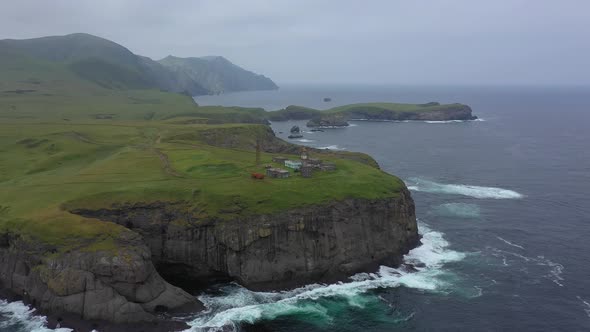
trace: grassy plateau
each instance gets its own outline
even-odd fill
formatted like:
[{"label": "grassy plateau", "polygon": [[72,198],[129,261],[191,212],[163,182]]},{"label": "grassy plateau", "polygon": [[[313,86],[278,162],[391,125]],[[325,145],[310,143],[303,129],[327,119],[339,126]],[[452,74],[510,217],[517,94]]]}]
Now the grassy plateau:
[{"label": "grassy plateau", "polygon": [[[317,172],[309,180],[293,173],[290,178],[255,180],[250,177],[250,172],[264,172],[263,164],[270,164],[273,154],[263,152],[261,165],[256,165],[254,145],[255,139],[270,129],[264,124],[265,114],[263,109],[200,107],[188,96],[156,90],[121,88],[119,84],[104,85],[113,78],[101,77],[101,84],[87,79],[65,65],[0,54],[0,230],[0,234],[9,233],[53,247],[56,251],[113,249],[113,238],[123,229],[116,224],[83,217],[69,212],[78,208],[92,209],[109,208],[115,205],[157,202],[173,202],[189,210],[199,220],[239,220],[240,216],[273,212],[348,198],[372,198],[395,197],[403,187],[402,181],[369,164],[345,158],[346,154],[322,153],[321,158],[336,163],[337,171]],[[229,147],[223,144],[229,136],[234,144]],[[115,77],[112,82],[128,82]]]}]

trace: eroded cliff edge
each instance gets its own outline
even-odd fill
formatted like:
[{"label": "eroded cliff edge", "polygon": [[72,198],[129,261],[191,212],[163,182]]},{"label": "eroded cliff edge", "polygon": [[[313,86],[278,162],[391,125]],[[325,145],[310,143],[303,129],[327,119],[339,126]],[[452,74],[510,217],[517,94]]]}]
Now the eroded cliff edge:
[{"label": "eroded cliff edge", "polygon": [[182,201],[176,204],[162,203],[122,205],[111,209],[89,210],[79,209],[71,212],[85,216],[118,223],[142,234],[151,251],[154,263],[168,280],[181,280],[187,278],[195,282],[206,282],[217,279],[233,279],[250,288],[257,289],[273,289],[297,286],[312,282],[328,282],[342,279],[357,272],[371,270],[382,264],[394,266],[400,263],[403,256],[419,242],[416,223],[414,203],[408,190],[404,189],[397,198],[372,200],[360,199],[349,199],[326,204],[309,206],[270,215],[261,215],[224,220],[208,219],[200,220],[193,217],[190,210],[184,210]]},{"label": "eroded cliff edge", "polygon": [[17,235],[3,233],[0,239],[0,286],[9,290],[45,313],[60,315],[74,315],[84,320],[98,320],[119,323],[152,322],[158,320],[155,313],[196,303],[192,296],[162,279],[153,266],[150,253],[139,234],[129,231],[124,231],[118,236],[116,250],[74,251],[62,254],[47,255],[52,249],[26,240]]}]

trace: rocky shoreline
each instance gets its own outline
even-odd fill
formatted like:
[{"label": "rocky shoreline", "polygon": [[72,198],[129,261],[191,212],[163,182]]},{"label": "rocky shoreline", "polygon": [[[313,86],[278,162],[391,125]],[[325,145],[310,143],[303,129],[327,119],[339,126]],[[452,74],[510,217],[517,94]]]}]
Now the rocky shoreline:
[{"label": "rocky shoreline", "polygon": [[305,207],[276,214],[240,217],[230,220],[191,220],[181,202],[177,204],[164,203],[120,205],[111,209],[88,210],[80,209],[70,212],[84,216],[116,223],[128,229],[119,236],[117,252],[73,252],[48,257],[41,254],[51,248],[40,248],[17,237],[4,236],[0,248],[0,280],[4,289],[48,315],[51,327],[61,320],[61,325],[82,329],[108,326],[109,331],[124,331],[128,324],[140,324],[144,330],[183,329],[187,325],[166,318],[165,312],[202,310],[203,306],[188,293],[172,285],[195,284],[205,285],[212,282],[233,280],[253,290],[274,290],[291,288],[317,282],[336,282],[360,271],[374,271],[381,265],[398,266],[401,262],[403,255],[419,243],[414,203],[408,190],[404,189],[397,198],[372,200],[352,199]]}]

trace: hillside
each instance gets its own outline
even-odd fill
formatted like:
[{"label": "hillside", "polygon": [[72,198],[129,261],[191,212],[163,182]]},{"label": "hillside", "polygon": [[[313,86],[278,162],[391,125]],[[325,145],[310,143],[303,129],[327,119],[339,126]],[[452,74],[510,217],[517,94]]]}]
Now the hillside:
[{"label": "hillside", "polygon": [[266,77],[246,70],[232,63],[223,57],[219,56],[212,56],[196,58],[181,58],[169,56],[159,61],[159,62],[175,73],[183,73],[193,80],[200,83],[205,88],[214,93],[234,92],[238,91],[261,90],[274,90],[279,88],[273,81]]},{"label": "hillside", "polygon": [[100,85],[106,88],[119,89],[144,89],[148,88],[197,95],[218,93],[224,91],[236,91],[265,89],[270,81],[275,88],[277,87],[268,79],[245,70],[232,64],[228,61],[205,60],[197,67],[191,67],[190,71],[171,68],[149,58],[137,55],[120,45],[108,40],[88,34],[79,33],[62,36],[55,36],[21,40],[0,40],[0,51],[6,55],[10,54],[15,57],[24,56],[37,60],[60,64],[64,66],[84,79]]},{"label": "hillside", "polygon": [[[266,123],[266,113],[263,109],[207,107],[199,107],[191,97],[180,94],[163,92],[158,89],[142,89],[144,81],[134,75],[124,75],[119,71],[111,72],[102,66],[105,62],[89,60],[83,63],[89,71],[95,74],[91,80],[84,75],[72,69],[72,65],[28,57],[8,52],[4,49],[0,50],[0,119],[31,119],[31,121],[92,121],[99,120],[103,122],[145,120],[174,119],[180,122],[185,121],[204,124],[233,122],[240,123]],[[109,76],[110,72],[117,77]],[[140,88],[130,88],[138,85]],[[81,64],[77,61],[74,66]]]},{"label": "hillside", "polygon": [[[266,124],[269,113],[260,108],[198,106],[190,96],[153,89],[153,82],[140,67],[150,60],[136,58],[124,49],[113,46],[105,55],[118,63],[87,57],[82,50],[49,52],[53,57],[27,50],[30,46],[0,48],[0,243],[0,291],[16,294],[54,318],[69,315],[86,320],[100,320],[115,324],[153,323],[185,325],[181,322],[168,320],[159,313],[180,308],[203,309],[198,300],[176,286],[206,284],[222,280],[235,280],[248,287],[284,288],[305,283],[335,281],[382,264],[395,265],[418,241],[413,201],[402,180],[381,171],[373,158],[362,153],[307,150],[333,167],[327,171],[315,170],[311,179],[292,171],[286,179],[252,179],[252,173],[266,173],[266,166],[285,167],[273,157],[299,158],[300,147],[278,139]],[[256,145],[260,147],[260,163],[256,162]],[[75,328],[90,331],[90,323]],[[367,240],[356,239],[361,232]]]}]

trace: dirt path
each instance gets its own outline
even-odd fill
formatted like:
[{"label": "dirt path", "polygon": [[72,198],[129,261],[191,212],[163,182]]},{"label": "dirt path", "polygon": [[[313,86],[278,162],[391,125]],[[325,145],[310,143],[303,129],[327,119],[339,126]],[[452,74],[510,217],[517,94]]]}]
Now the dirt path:
[{"label": "dirt path", "polygon": [[172,167],[169,160],[168,156],[160,150],[156,148],[152,149],[158,156],[163,165],[163,168],[166,173],[173,176],[178,177],[184,177]]},{"label": "dirt path", "polygon": [[[152,150],[157,154],[159,158],[162,163],[164,171],[168,174],[177,177],[184,177],[172,167],[170,162],[168,156],[158,148],[152,147]],[[159,132],[155,140],[154,145],[156,145],[161,143],[162,136]]]}]

